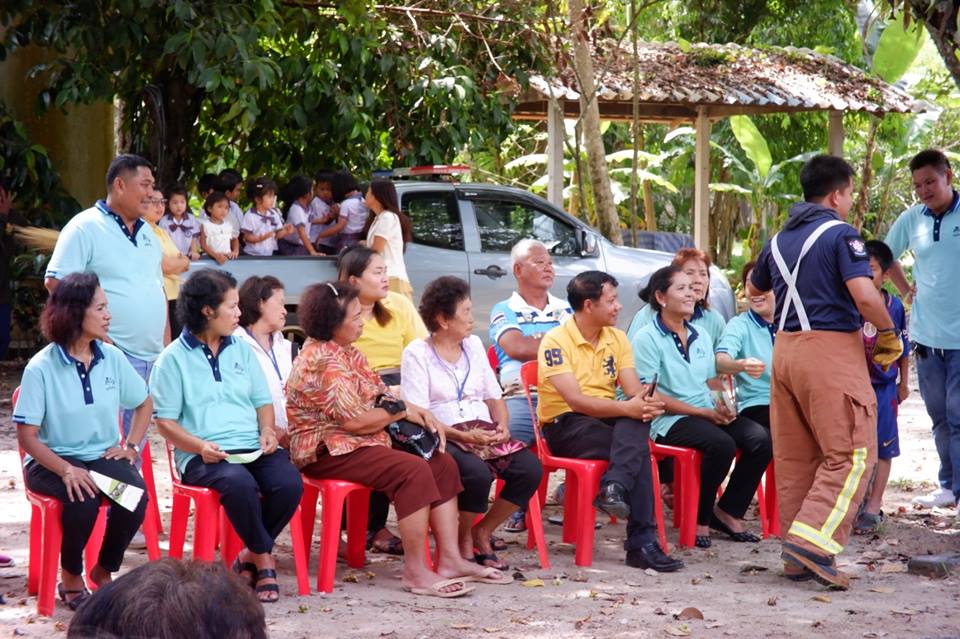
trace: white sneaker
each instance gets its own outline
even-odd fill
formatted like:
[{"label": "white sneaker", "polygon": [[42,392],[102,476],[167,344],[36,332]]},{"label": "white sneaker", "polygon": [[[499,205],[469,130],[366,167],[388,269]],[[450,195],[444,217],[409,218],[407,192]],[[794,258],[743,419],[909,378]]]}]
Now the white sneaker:
[{"label": "white sneaker", "polygon": [[952,507],[956,505],[956,500],[951,490],[944,488],[940,488],[928,494],[915,497],[913,500],[913,504],[926,508],[945,507]]},{"label": "white sneaker", "polygon": [[147,548],[146,540],[143,532],[138,530],[132,539],[128,547],[129,549],[138,550],[142,550]]}]

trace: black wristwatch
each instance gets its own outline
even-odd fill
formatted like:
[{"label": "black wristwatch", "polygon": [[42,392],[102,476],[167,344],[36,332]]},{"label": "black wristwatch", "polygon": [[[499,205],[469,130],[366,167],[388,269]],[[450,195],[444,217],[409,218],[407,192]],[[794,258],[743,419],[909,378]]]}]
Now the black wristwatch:
[{"label": "black wristwatch", "polygon": [[383,409],[391,415],[396,415],[406,411],[406,404],[401,400],[395,398],[388,394],[380,394],[375,401],[375,407]]},{"label": "black wristwatch", "polygon": [[141,450],[139,446],[135,443],[130,441],[127,441],[124,446],[125,449],[132,450],[139,457],[141,454]]}]

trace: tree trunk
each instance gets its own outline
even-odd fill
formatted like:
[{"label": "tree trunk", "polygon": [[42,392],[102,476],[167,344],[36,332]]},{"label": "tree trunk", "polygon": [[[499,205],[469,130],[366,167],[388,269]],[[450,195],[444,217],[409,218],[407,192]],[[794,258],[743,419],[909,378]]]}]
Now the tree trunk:
[{"label": "tree trunk", "polygon": [[597,99],[593,64],[588,36],[588,18],[583,0],[569,0],[568,3],[574,50],[574,69],[579,82],[581,115],[591,184],[593,192],[598,228],[603,235],[617,246],[623,244],[620,222],[614,201],[608,172],[600,126],[599,104]]},{"label": "tree trunk", "polygon": [[151,121],[150,136],[150,149],[157,167],[157,183],[165,187],[181,181],[186,173],[188,156],[201,107],[204,92],[188,83],[184,77],[175,72],[169,75],[159,77],[156,87],[159,91],[148,91],[145,96]]},{"label": "tree trunk", "polygon": [[879,119],[871,116],[866,145],[857,198],[853,207],[853,214],[850,218],[850,224],[859,231],[861,231],[870,202],[870,187],[873,176],[873,157],[879,123]]}]

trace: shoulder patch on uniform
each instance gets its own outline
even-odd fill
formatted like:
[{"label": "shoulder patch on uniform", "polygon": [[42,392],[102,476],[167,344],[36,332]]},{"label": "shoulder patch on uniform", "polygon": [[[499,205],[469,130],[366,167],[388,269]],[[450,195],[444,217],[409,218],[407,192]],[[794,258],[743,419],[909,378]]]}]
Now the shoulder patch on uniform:
[{"label": "shoulder patch on uniform", "polygon": [[859,237],[850,237],[845,240],[852,257],[857,260],[863,260],[868,258],[865,246],[865,242]]}]

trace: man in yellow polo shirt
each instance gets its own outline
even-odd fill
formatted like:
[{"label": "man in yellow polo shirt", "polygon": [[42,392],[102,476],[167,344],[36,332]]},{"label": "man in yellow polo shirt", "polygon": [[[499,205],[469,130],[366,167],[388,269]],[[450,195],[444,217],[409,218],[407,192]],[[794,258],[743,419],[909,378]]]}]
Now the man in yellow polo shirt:
[{"label": "man in yellow polo shirt", "polygon": [[[603,271],[585,271],[571,280],[567,288],[568,301],[574,312],[573,318],[548,332],[541,341],[538,356],[538,417],[551,453],[562,457],[609,460],[609,468],[602,478],[600,492],[593,504],[608,514],[627,520],[626,563],[633,567],[669,572],[683,568],[683,562],[667,556],[657,542],[649,448],[650,420],[663,412],[663,401],[645,397],[647,389],[636,376],[631,348],[625,334],[615,327],[621,306],[617,298],[617,280]],[[614,399],[618,383],[628,398],[625,402]]]}]

